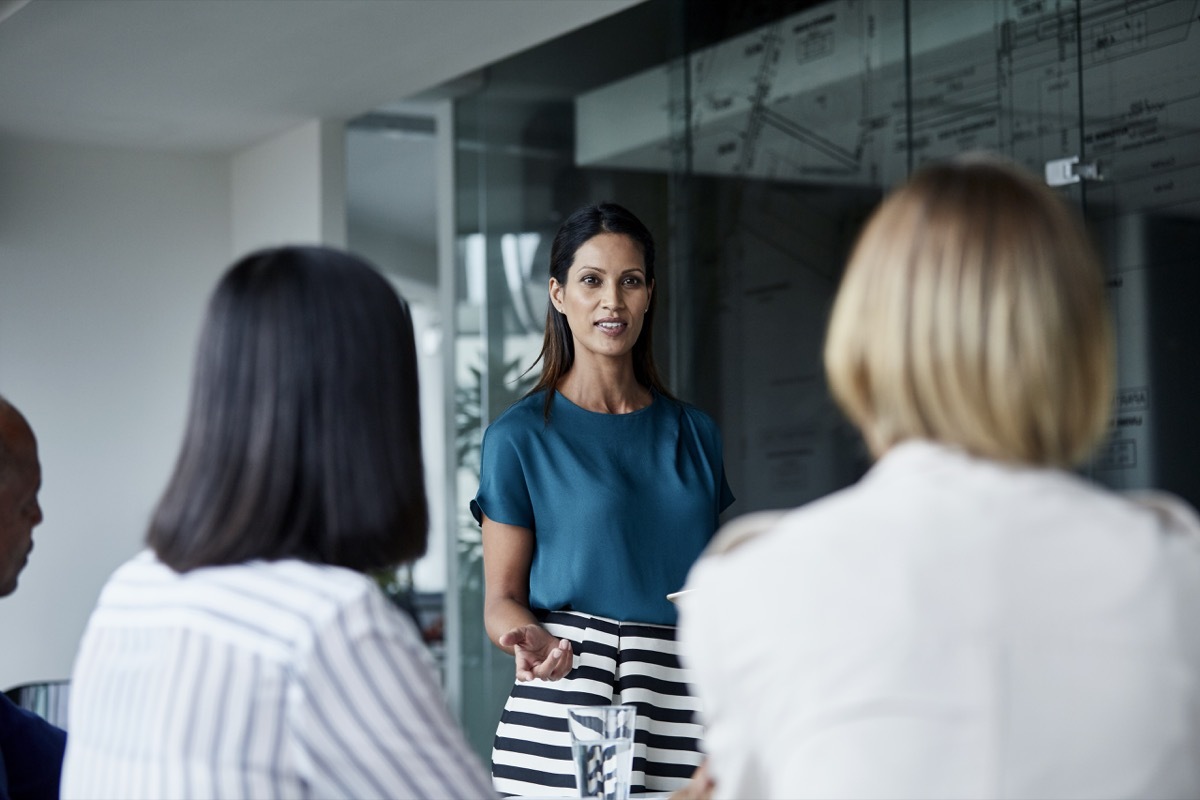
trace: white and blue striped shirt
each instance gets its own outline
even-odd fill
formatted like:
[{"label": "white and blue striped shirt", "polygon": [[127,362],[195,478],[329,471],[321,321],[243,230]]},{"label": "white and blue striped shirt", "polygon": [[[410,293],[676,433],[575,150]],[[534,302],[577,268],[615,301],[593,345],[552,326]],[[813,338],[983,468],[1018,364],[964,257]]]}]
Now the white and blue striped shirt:
[{"label": "white and blue striped shirt", "polygon": [[63,798],[371,798],[477,798],[494,796],[489,779],[445,709],[429,656],[414,625],[388,601],[369,578],[352,570],[291,560],[205,568],[178,575],[146,551],[117,570],[105,587],[85,632],[72,678],[68,745],[61,788]]}]

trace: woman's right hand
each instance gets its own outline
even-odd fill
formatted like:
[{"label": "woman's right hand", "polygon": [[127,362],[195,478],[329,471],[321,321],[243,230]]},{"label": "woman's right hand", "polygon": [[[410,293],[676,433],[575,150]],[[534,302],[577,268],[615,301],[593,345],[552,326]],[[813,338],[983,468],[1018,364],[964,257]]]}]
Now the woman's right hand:
[{"label": "woman's right hand", "polygon": [[535,679],[557,680],[563,677],[571,670],[573,663],[573,651],[569,640],[555,638],[539,624],[530,624],[514,628],[500,636],[498,642],[503,647],[512,647],[516,662],[516,680],[527,681]]},{"label": "woman's right hand", "polygon": [[489,637],[500,647],[516,657],[516,680],[527,681],[536,679],[557,680],[565,676],[573,667],[573,655],[570,642],[553,636],[538,623],[529,606],[529,576],[535,539],[531,529],[495,522],[483,514],[482,523],[485,581],[484,620]]}]

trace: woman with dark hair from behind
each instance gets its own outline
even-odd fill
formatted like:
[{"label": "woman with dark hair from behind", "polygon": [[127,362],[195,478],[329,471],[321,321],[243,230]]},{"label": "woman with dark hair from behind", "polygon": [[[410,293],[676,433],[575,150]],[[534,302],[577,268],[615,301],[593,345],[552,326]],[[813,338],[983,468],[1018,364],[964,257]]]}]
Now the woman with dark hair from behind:
[{"label": "woman with dark hair from behind", "polygon": [[229,268],[210,300],[197,355],[190,411],[176,468],[151,522],[145,551],[117,570],[105,586],[82,641],[72,679],[69,740],[62,783],[63,797],[100,798],[231,797],[253,798],[482,797],[491,793],[487,778],[445,709],[431,662],[417,630],[365,574],[423,554],[428,522],[420,443],[416,355],[408,306],[369,264],[347,253],[320,247],[284,247],[252,253]]},{"label": "woman with dark hair from behind", "polygon": [[675,654],[675,607],[666,597],[680,588],[689,568],[714,533],[721,513],[734,499],[725,478],[721,434],[709,415],[671,396],[656,371],[652,343],[656,291],[654,242],[648,229],[629,210],[610,202],[578,209],[561,226],[551,246],[547,317],[540,378],[534,388],[487,427],[482,447],[480,487],[471,509],[482,526],[486,587],[484,621],[493,644],[515,655],[515,682],[498,727],[493,750],[493,783],[503,794],[567,795],[576,787],[566,722],[567,705],[633,704],[638,708],[631,783],[634,793],[683,788],[701,760],[695,704]]}]

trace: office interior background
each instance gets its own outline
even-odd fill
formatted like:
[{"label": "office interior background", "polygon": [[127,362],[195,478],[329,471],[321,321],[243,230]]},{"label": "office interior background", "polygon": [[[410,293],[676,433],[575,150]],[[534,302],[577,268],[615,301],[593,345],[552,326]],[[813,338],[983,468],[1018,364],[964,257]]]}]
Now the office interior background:
[{"label": "office interior background", "polygon": [[542,335],[549,244],[560,221],[582,202],[615,199],[646,220],[660,242],[658,358],[675,393],[715,415],[724,432],[734,514],[807,502],[856,480],[869,465],[861,443],[828,398],[819,358],[827,310],[856,230],[885,193],[924,161],[970,150],[996,150],[1043,174],[1084,213],[1108,262],[1110,297],[1118,334],[1119,381],[1110,437],[1083,471],[1115,488],[1164,488],[1200,505],[1200,427],[1191,418],[1200,390],[1193,354],[1200,342],[1194,308],[1200,280],[1200,0],[778,0],[771,2],[484,0],[290,0],[282,2],[10,0],[0,6],[0,389],[25,410],[41,440],[46,518],[19,593],[0,602],[0,686],[66,676],[87,615],[108,572],[135,552],[180,440],[192,349],[207,293],[232,258],[262,244],[306,240],[346,246],[378,263],[413,306],[421,355],[424,435],[433,521],[430,554],[389,582],[426,626],[452,708],[485,758],[513,666],[483,635],[480,536],[466,509],[476,487],[482,428],[529,386]]}]

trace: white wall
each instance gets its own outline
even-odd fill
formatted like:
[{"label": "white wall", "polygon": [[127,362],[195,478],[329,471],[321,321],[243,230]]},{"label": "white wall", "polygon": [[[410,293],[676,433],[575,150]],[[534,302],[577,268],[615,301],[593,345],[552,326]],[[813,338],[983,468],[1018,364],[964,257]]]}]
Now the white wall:
[{"label": "white wall", "polygon": [[68,676],[81,631],[101,585],[113,568],[139,548],[149,514],[165,483],[182,434],[194,344],[207,295],[230,258],[230,173],[228,157],[166,155],[0,139],[0,391],[25,412],[39,438],[44,479],[41,499],[46,521],[34,533],[36,547],[15,594],[0,601],[0,689],[25,681]]},{"label": "white wall", "polygon": [[232,251],[237,256],[261,247],[290,243],[323,243],[335,246],[346,246],[345,202],[345,143],[344,124],[336,121],[313,120],[238,153],[232,159]]},{"label": "white wall", "polygon": [[[348,227],[350,248],[385,273],[400,295],[408,302],[412,316],[418,356],[423,456],[430,516],[429,538],[426,555],[414,564],[413,584],[419,591],[444,591],[447,583],[447,525],[444,505],[441,501],[445,491],[445,395],[443,391],[442,325],[437,287],[397,273],[405,266],[421,275],[428,271],[436,274],[437,258],[436,248],[426,248],[400,236],[390,235],[371,226],[358,224],[351,218]],[[417,266],[429,261],[432,267]]]},{"label": "white wall", "polygon": [[409,301],[416,339],[418,360],[423,458],[430,520],[426,554],[412,565],[413,586],[420,591],[443,591],[447,589],[448,567],[447,561],[451,548],[447,537],[448,525],[443,500],[446,490],[444,478],[447,453],[444,436],[448,406],[442,387],[443,355],[443,329],[437,305],[414,299],[399,281],[393,280],[398,289]]},{"label": "white wall", "polygon": [[81,633],[99,590],[112,570],[140,548],[146,524],[168,477],[182,436],[194,349],[205,304],[218,278],[234,258],[258,247],[289,242],[345,244],[344,125],[334,121],[314,120],[233,155],[172,155],[0,137],[0,392],[23,411],[38,435],[43,473],[42,505],[46,520],[34,533],[35,549],[16,594],[0,601],[0,690],[24,681],[68,677]]}]

